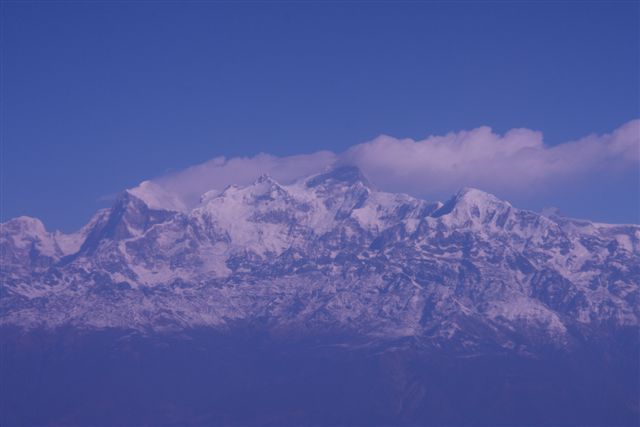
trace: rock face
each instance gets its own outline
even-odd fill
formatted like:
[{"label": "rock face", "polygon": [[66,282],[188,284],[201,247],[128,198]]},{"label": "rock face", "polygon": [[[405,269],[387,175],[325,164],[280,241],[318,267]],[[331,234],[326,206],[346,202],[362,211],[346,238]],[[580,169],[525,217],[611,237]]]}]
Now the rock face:
[{"label": "rock face", "polygon": [[123,192],[111,209],[100,211],[80,232],[70,235],[47,232],[40,221],[22,216],[2,224],[0,247],[2,252],[1,323],[6,326],[16,326],[24,330],[70,327],[85,330],[113,328],[159,333],[201,328],[231,330],[238,325],[258,325],[275,333],[298,335],[325,333],[344,334],[379,341],[409,338],[433,348],[450,347],[466,352],[489,346],[528,353],[541,346],[570,349],[577,341],[613,336],[621,330],[637,330],[640,317],[640,226],[599,224],[541,215],[517,208],[477,189],[464,189],[445,203],[430,203],[404,195],[375,191],[356,167],[342,166],[285,186],[264,175],[247,187],[233,187],[205,193],[195,208],[178,211],[162,207],[147,186]]}]

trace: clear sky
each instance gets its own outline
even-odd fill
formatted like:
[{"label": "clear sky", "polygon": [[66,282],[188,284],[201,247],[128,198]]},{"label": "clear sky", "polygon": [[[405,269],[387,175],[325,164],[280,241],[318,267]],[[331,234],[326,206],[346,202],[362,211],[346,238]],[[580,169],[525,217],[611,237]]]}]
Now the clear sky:
[{"label": "clear sky", "polygon": [[[542,132],[547,147],[593,134],[607,133],[640,116],[640,23],[638,2],[242,2],[3,2],[2,7],[2,221],[19,214],[40,217],[50,229],[74,230],[112,195],[141,181],[220,156],[252,156],[261,152],[282,156],[328,150],[338,153],[382,134],[416,139],[489,125],[498,134],[520,126]],[[529,208],[553,204],[570,215],[614,222],[637,222],[639,197],[638,164],[605,184],[596,174],[590,178],[591,198],[575,193],[528,201],[526,195],[515,200]]]}]

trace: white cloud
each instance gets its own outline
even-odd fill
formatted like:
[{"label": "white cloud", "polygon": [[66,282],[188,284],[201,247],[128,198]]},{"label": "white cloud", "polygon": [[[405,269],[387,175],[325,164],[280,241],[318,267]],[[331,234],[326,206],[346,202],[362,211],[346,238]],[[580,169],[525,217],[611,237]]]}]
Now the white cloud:
[{"label": "white cloud", "polygon": [[230,184],[244,185],[249,184],[263,174],[268,174],[276,180],[284,184],[292,182],[300,178],[323,170],[336,161],[337,157],[334,153],[327,151],[322,151],[311,154],[280,157],[262,153],[252,157],[239,157],[228,159],[224,157],[217,157],[201,164],[190,167],[182,171],[163,176],[143,183],[131,191],[155,207],[165,207],[181,210],[196,205],[202,194],[211,190],[221,190]]},{"label": "white cloud", "polygon": [[640,165],[640,120],[632,120],[610,134],[588,136],[578,140],[550,147],[544,144],[542,133],[527,129],[513,129],[500,136],[487,127],[451,133],[443,136],[431,136],[423,140],[399,139],[388,136],[381,136],[369,142],[356,145],[339,155],[326,151],[305,155],[278,157],[267,154],[227,159],[219,157],[198,165],[144,183],[133,191],[149,200],[154,198],[154,204],[182,208],[193,205],[205,191],[222,188],[230,184],[248,184],[265,172],[281,183],[288,183],[304,176],[318,172],[337,162],[358,165],[373,184],[384,190],[405,192],[419,197],[452,193],[464,186],[476,187],[503,196],[525,192],[544,192],[575,183],[594,174],[614,174]]},{"label": "white cloud", "polygon": [[526,129],[513,129],[502,135],[495,134],[488,127],[448,134],[444,136],[432,136],[420,141],[382,136],[372,141],[352,147],[341,157],[346,161],[358,165],[372,181],[387,189],[420,195],[454,191],[463,186],[477,187],[486,191],[507,194],[520,191],[544,191],[551,185],[576,180],[593,173],[614,173],[640,163],[640,120],[632,120],[608,135],[591,135],[579,140],[550,147],[544,145],[542,133]]}]

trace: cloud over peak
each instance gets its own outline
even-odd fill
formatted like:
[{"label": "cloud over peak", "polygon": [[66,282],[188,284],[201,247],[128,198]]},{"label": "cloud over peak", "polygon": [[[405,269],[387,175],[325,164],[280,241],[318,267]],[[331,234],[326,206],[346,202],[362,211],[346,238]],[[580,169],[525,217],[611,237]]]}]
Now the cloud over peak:
[{"label": "cloud over peak", "polygon": [[[221,189],[230,184],[247,184],[266,172],[279,182],[288,183],[305,176],[319,172],[336,163],[357,165],[375,186],[383,190],[408,193],[420,197],[450,194],[465,186],[475,187],[506,197],[515,194],[543,194],[569,190],[595,174],[615,175],[640,166],[640,120],[636,119],[623,125],[609,134],[589,136],[554,146],[545,145],[542,132],[522,128],[512,129],[500,136],[485,125],[475,129],[430,136],[422,140],[402,139],[382,135],[370,141],[353,146],[341,154],[324,151],[308,154],[280,157],[264,153],[251,157],[224,158],[219,157],[176,173],[160,177],[146,183],[147,189],[153,187],[162,192],[164,197],[179,199],[178,205],[192,206],[204,192],[213,189]],[[137,192],[144,194],[139,186]]]},{"label": "cloud over peak", "polygon": [[640,120],[634,120],[605,135],[591,135],[581,139],[551,147],[545,146],[541,132],[525,129],[513,129],[500,136],[485,126],[468,131],[453,132],[443,136],[432,136],[418,141],[381,136],[371,141],[351,147],[342,157],[359,166],[374,182],[381,181],[383,187],[419,194],[427,194],[431,192],[453,191],[458,187],[471,186],[499,193],[525,190],[545,191],[549,185],[562,181],[579,179],[585,175],[598,171],[614,173],[640,163]]}]

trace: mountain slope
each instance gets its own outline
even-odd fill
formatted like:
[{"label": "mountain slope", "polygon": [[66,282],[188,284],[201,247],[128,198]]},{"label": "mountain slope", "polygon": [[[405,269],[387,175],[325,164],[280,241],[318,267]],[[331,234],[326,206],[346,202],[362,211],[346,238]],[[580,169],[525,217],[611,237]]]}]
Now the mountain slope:
[{"label": "mountain slope", "polygon": [[176,210],[174,201],[153,192],[151,185],[123,192],[110,210],[101,211],[77,234],[48,233],[38,220],[21,217],[3,224],[0,239],[2,254],[1,323],[26,329],[70,326],[81,329],[112,328],[165,332],[204,327],[227,330],[238,324],[255,324],[273,331],[301,334],[346,333],[381,341],[410,337],[432,347],[450,346],[468,351],[489,346],[507,350],[530,351],[540,346],[568,348],[586,337],[603,337],[606,332],[638,327],[640,317],[640,227],[635,225],[608,225],[544,216],[517,208],[477,189],[464,189],[445,203],[429,203],[406,195],[378,192],[355,167],[342,166],[285,186],[264,175],[249,186],[206,192],[196,208]]}]

